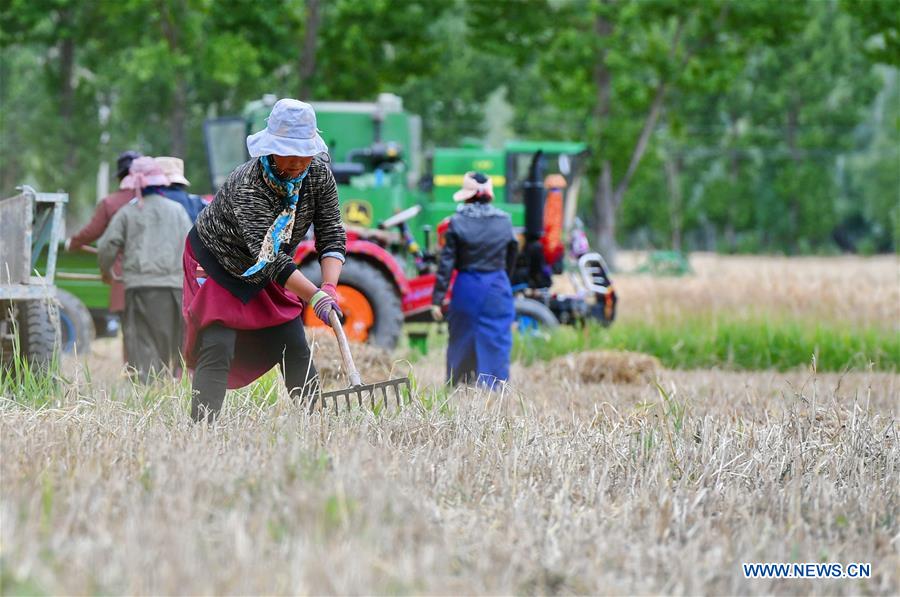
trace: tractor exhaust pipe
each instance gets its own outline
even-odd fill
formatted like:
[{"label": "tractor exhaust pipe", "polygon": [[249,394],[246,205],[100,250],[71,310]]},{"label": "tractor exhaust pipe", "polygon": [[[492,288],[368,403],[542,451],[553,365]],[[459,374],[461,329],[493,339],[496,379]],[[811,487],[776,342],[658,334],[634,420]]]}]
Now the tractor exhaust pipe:
[{"label": "tractor exhaust pipe", "polygon": [[545,191],[543,181],[543,171],[544,167],[543,152],[539,150],[533,156],[529,170],[528,178],[523,182],[523,199],[525,210],[525,235],[526,243],[539,240],[543,233],[543,219],[545,196]]},{"label": "tractor exhaust pipe", "polygon": [[526,265],[528,285],[532,289],[548,288],[552,282],[546,267],[542,242],[544,222],[545,191],[543,181],[543,173],[544,167],[543,152],[539,150],[534,155],[529,170],[528,178],[523,184],[523,198],[525,210],[525,234],[524,261]]}]

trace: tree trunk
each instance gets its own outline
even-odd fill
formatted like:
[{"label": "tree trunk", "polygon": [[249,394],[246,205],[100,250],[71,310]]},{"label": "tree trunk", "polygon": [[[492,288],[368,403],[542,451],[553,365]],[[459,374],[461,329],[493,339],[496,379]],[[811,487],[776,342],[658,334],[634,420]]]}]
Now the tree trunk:
[{"label": "tree trunk", "polygon": [[[598,176],[594,191],[594,211],[597,218],[597,247],[611,268],[615,268],[616,247],[615,238],[616,210],[612,180],[612,165],[606,158],[602,163],[601,171]],[[597,136],[601,136],[603,124],[609,119],[610,110],[611,74],[606,63],[606,49],[602,44],[594,67],[593,78],[596,90],[596,100],[593,112],[593,118],[598,127]],[[602,14],[598,14],[595,20],[595,32],[599,38],[608,38],[612,32],[612,25]]]},{"label": "tree trunk", "polygon": [[682,248],[683,201],[680,177],[681,165],[681,161],[680,157],[673,157],[667,154],[664,163],[667,185],[669,193],[671,240],[672,249],[680,252]]},{"label": "tree trunk", "polygon": [[616,206],[612,182],[612,170],[610,160],[603,160],[601,172],[597,182],[595,194],[595,210],[598,218],[597,237],[597,248],[611,268],[616,269],[617,246],[615,238],[616,232]]},{"label": "tree trunk", "polygon": [[73,38],[67,36],[61,40],[59,49],[60,71],[60,114],[63,124],[67,130],[69,129],[74,111],[74,83],[73,78],[75,55],[75,47]]},{"label": "tree trunk", "polygon": [[[655,129],[662,107],[666,89],[666,85],[662,82],[657,88],[655,96],[632,154],[627,171],[614,189],[611,164],[608,160],[604,161],[595,193],[595,207],[599,221],[597,243],[608,264],[615,270],[616,243],[615,239],[616,215],[633,176],[647,148],[650,137]],[[606,88],[607,106],[606,114],[608,117],[608,87]]]},{"label": "tree trunk", "polygon": [[[735,231],[737,216],[735,209],[736,202],[732,200],[726,210],[725,217],[726,221],[723,234],[728,253],[737,253],[737,240]],[[740,178],[740,171],[741,167],[740,156],[737,150],[733,148],[730,150],[729,169],[729,174],[732,185],[732,189],[737,189]],[[732,117],[732,122],[737,122],[736,118]]]},{"label": "tree trunk", "polygon": [[735,228],[732,222],[732,216],[730,213],[729,219],[724,228],[723,235],[725,244],[727,248],[727,253],[732,254],[737,253],[737,240]]},{"label": "tree trunk", "polygon": [[171,127],[171,147],[172,155],[184,159],[186,155],[187,142],[186,137],[188,102],[187,84],[183,75],[177,74],[175,80],[175,88],[173,94],[173,102],[170,125]]},{"label": "tree trunk", "polygon": [[[799,200],[796,187],[791,189],[788,205],[789,209],[788,214],[788,244],[791,254],[796,254],[799,249],[798,242],[799,210],[800,212]],[[789,109],[787,117],[788,121],[786,130],[787,142],[789,149],[791,161],[798,165],[802,160],[797,144],[796,136],[799,123],[799,108],[794,102]]]},{"label": "tree trunk", "polygon": [[[72,32],[68,31],[59,43],[60,89],[59,109],[62,127],[63,152],[65,157],[63,161],[64,180],[69,180],[76,167],[78,153],[73,148],[75,142],[74,109],[75,100],[74,91],[75,43]],[[60,23],[63,28],[70,28],[72,19],[71,6],[60,12]]]},{"label": "tree trunk", "polygon": [[306,100],[311,97],[313,78],[315,74],[316,66],[317,42],[318,32],[321,20],[320,0],[306,0],[306,19],[303,43],[298,63],[299,82],[298,95],[299,99]]},{"label": "tree trunk", "polygon": [[[184,69],[176,69],[173,74],[174,84],[172,95],[172,107],[170,119],[171,154],[176,157],[185,158],[187,144],[186,140],[187,136],[186,132],[188,107],[188,95],[187,82],[184,75]],[[162,31],[170,52],[173,57],[181,55],[180,29],[172,13],[170,3],[160,0],[158,4]],[[188,10],[182,0],[178,0],[178,13],[183,14]]]}]

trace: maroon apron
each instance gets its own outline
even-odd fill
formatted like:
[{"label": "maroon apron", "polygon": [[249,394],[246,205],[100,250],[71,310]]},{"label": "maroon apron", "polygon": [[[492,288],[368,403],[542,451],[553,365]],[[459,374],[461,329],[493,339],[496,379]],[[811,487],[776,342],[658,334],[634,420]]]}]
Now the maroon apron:
[{"label": "maroon apron", "polygon": [[[299,298],[275,282],[271,282],[261,290],[246,304],[210,277],[197,279],[198,264],[188,239],[183,256],[184,278],[182,307],[185,324],[183,355],[188,368],[194,369],[197,359],[196,350],[200,332],[209,325],[220,324],[238,331],[236,346],[242,343],[242,331],[256,330],[283,324],[300,317],[303,305]],[[257,379],[277,364],[276,358],[270,362],[241,358],[241,350],[236,350],[227,381],[227,388],[232,389],[242,387]]]}]

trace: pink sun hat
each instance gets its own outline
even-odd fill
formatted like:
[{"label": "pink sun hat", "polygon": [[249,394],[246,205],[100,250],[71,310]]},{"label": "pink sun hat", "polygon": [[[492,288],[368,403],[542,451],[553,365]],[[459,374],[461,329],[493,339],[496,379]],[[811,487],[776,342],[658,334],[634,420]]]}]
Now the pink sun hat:
[{"label": "pink sun hat", "polygon": [[126,189],[138,191],[148,186],[169,186],[171,182],[154,158],[148,156],[144,156],[135,159],[132,163],[129,169],[129,173],[121,182],[120,189]]}]

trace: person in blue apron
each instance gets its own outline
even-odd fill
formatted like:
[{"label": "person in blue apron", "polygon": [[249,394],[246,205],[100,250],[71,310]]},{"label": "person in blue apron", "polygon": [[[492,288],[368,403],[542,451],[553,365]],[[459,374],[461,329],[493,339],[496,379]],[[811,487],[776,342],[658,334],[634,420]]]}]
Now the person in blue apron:
[{"label": "person in blue apron", "polygon": [[509,276],[515,263],[518,247],[509,215],[491,204],[494,196],[491,178],[479,172],[468,172],[464,177],[462,188],[453,195],[454,200],[460,203],[444,235],[444,246],[439,256],[437,276],[432,299],[432,317],[436,320],[443,319],[443,305],[450,286],[453,270],[457,271],[447,314],[449,330],[449,344],[447,354],[447,376],[451,384],[474,384],[491,388],[509,378],[514,305]]}]

